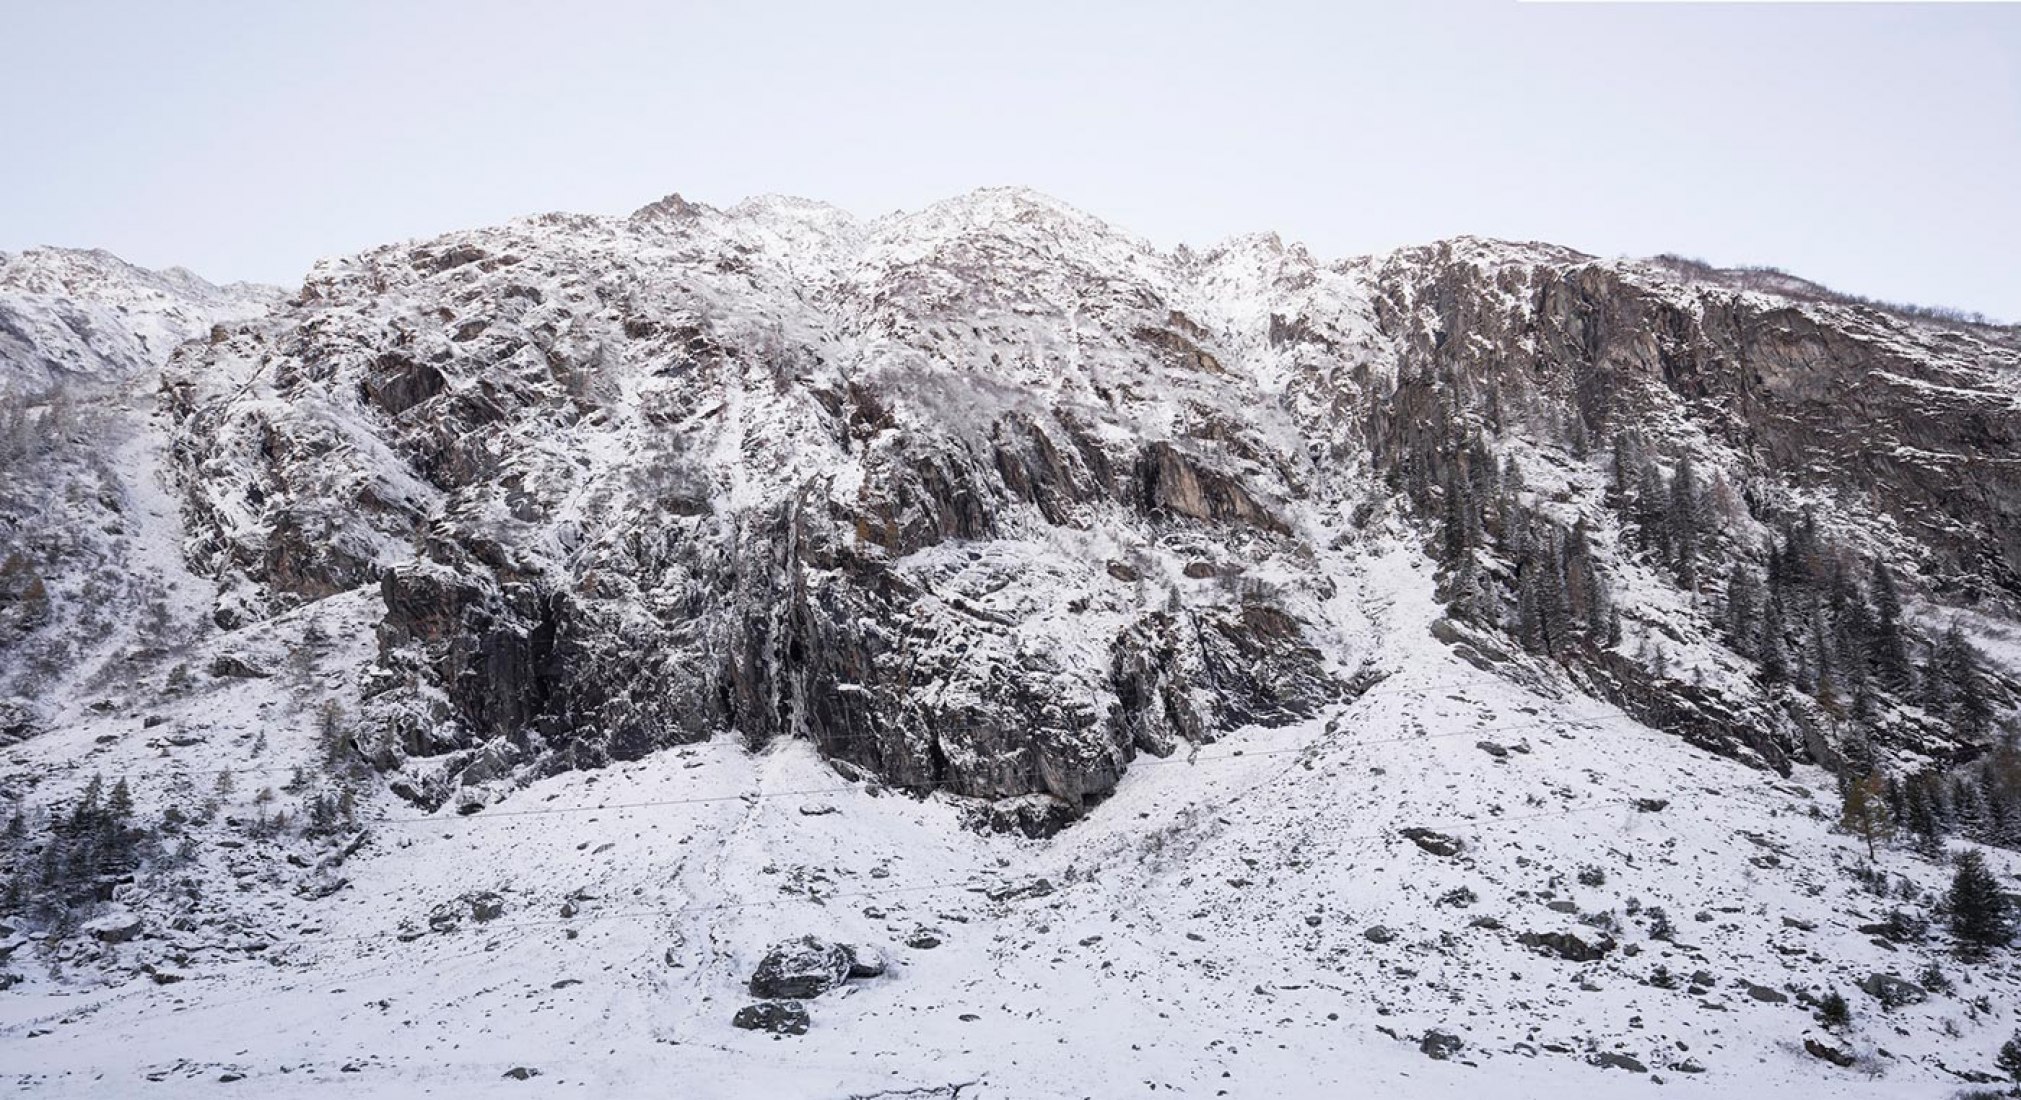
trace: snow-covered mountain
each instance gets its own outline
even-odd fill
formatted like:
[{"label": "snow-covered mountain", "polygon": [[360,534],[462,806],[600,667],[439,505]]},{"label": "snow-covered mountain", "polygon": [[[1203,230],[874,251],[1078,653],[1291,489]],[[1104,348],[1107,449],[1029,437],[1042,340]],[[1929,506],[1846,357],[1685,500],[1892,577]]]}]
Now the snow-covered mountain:
[{"label": "snow-covered mountain", "polygon": [[[155,409],[67,435],[43,412],[16,434],[62,440],[16,481],[81,512],[0,586],[0,672],[17,684],[4,788],[23,808],[8,854],[2,1041],[25,1053],[23,1083],[56,1092],[253,1078],[267,1091],[478,1092],[513,1067],[609,1093],[982,1096],[1327,1095],[1358,1085],[1401,1095],[1567,1088],[1935,1096],[1985,1070],[2015,1022],[2012,954],[1954,963],[1940,907],[1947,844],[2014,872],[2021,769],[2002,736],[2021,673],[2021,335],[1673,260],[1605,261],[1553,246],[1464,239],[1333,263],[1267,235],[1169,253],[1041,195],[994,189],[873,221],[782,197],[716,210],[671,196],[622,219],[553,214],[319,264],[292,299],[47,253],[0,298],[7,325],[0,358],[38,383],[93,377],[160,394]],[[794,1047],[731,1021],[780,966],[830,974]],[[102,626],[52,646],[52,605]],[[839,947],[759,962],[770,945],[807,934]],[[774,1006],[738,1018],[794,1031],[795,1010]],[[1850,1023],[1819,1022],[1833,991],[1850,998]]]},{"label": "snow-covered mountain", "polygon": [[180,267],[157,271],[135,267],[102,250],[39,248],[14,254],[0,253],[0,392],[40,391],[61,383],[114,380],[157,370],[173,348],[218,323],[262,315],[283,297],[279,289],[251,284],[212,285]]},{"label": "snow-covered mountain", "polygon": [[0,741],[24,736],[76,697],[83,680],[143,654],[157,653],[210,609],[205,586],[183,567],[183,528],[164,465],[166,433],[156,415],[161,366],[174,347],[221,324],[261,315],[284,297],[277,289],[246,284],[217,287],[181,269],[145,271],[102,251],[37,249],[0,257]]}]

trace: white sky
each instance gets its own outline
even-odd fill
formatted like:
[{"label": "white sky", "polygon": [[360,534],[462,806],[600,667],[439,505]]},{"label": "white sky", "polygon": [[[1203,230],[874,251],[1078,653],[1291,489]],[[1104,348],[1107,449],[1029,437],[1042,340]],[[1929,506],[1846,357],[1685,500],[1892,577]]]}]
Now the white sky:
[{"label": "white sky", "polygon": [[1167,246],[1270,228],[1334,257],[1464,233],[1554,241],[1604,255],[1675,251],[1723,263],[1770,263],[1851,292],[2021,318],[2021,4],[1524,4],[1509,0],[1156,3],[686,3],[645,0],[397,0],[393,2],[0,0],[0,99],[9,114],[0,154],[0,250],[44,243],[106,247],[147,266],[181,263],[211,278],[294,282],[316,257],[546,210],[623,213],[671,191],[720,206],[759,192],[801,194],[872,216],[992,184],[1032,185]]}]

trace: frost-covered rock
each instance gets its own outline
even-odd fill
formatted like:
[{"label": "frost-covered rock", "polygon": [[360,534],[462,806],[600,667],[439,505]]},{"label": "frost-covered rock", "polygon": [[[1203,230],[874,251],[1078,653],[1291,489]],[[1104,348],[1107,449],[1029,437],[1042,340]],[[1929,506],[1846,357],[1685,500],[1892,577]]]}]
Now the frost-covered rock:
[{"label": "frost-covered rock", "polygon": [[[1458,441],[1480,433],[1490,460],[1555,486],[1531,507],[1552,524],[1599,526],[1604,482],[1578,449],[1632,431],[1763,509],[1820,508],[1850,550],[1891,559],[1941,593],[2021,596],[2021,485],[2013,466],[1966,459],[2015,447],[2016,340],[2002,329],[1949,332],[1873,310],[1734,290],[1725,274],[1668,264],[1600,261],[1565,249],[1466,239],[1328,265],[1268,241],[1168,254],[1041,195],[992,190],[868,224],[815,204],[766,202],[721,211],[673,197],[624,218],[547,216],[325,263],[270,321],[223,330],[179,353],[167,387],[196,564],[219,581],[218,621],[232,624],[375,583],[385,608],[360,749],[426,803],[457,786],[629,759],[733,729],[750,745],[792,735],[900,790],[941,789],[1001,804],[979,822],[1043,836],[1063,815],[1004,800],[1043,795],[1069,819],[1108,795],[1140,752],[1163,756],[1245,725],[1291,722],[1339,697],[1340,581],[1362,539],[1395,526],[1397,491],[1427,512],[1466,464]],[[1821,717],[1724,672],[1721,641],[1672,589],[1638,635],[1694,648],[1702,684],[1611,645],[1562,649],[1586,688],[1703,747],[1777,769],[1824,746]],[[1475,664],[1541,688],[1551,677],[1499,631],[1507,607],[1445,634]],[[1596,552],[1613,584],[1660,583],[1613,544]],[[1767,530],[1750,518],[1724,553],[1754,554]],[[1509,563],[1480,559],[1467,585],[1505,583]],[[1941,739],[1934,724],[1898,736]]]},{"label": "frost-covered rock", "polygon": [[101,942],[111,944],[125,943],[137,937],[146,926],[145,919],[140,914],[121,912],[98,917],[86,923],[82,929],[93,938]]},{"label": "frost-covered rock", "polygon": [[1590,941],[1570,932],[1526,932],[1517,937],[1519,943],[1535,951],[1571,962],[1583,963],[1601,960],[1619,945],[1612,937],[1602,935]]},{"label": "frost-covered rock", "polygon": [[848,946],[825,941],[810,935],[776,944],[766,952],[751,976],[749,986],[753,995],[760,998],[793,999],[813,998],[839,986],[851,977],[858,961]]},{"label": "frost-covered rock", "polygon": [[809,1029],[811,1021],[807,1008],[795,1001],[766,1001],[738,1008],[732,1019],[733,1026],[742,1029],[768,1032],[779,1035],[804,1035]]}]

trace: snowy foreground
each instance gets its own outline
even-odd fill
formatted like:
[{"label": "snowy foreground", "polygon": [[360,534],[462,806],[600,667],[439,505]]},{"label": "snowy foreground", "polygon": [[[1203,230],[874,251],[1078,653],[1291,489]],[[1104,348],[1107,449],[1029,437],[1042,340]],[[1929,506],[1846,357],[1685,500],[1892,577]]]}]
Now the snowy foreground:
[{"label": "snowy foreground", "polygon": [[[29,981],[0,998],[0,1070],[29,1094],[54,1096],[307,1095],[803,1097],[1442,1096],[1640,1095],[1948,1097],[1963,1085],[1950,1069],[1983,1069],[2016,1022],[2011,969],[1946,965],[1958,989],[1888,1013],[1854,984],[1876,970],[1914,978],[1928,958],[1856,932],[1896,903],[1868,895],[1848,873],[1865,854],[1834,829],[1831,777],[1803,768],[1789,781],[1696,751],[1579,699],[1544,699],[1455,661],[1431,636],[1431,580],[1401,552],[1361,562],[1385,602],[1363,609],[1395,673],[1336,714],[1139,764],[1092,817],[1048,842],[971,833],[953,806],[844,783],[801,742],[753,755],[722,741],[538,783],[477,814],[419,816],[390,797],[363,808],[371,838],[340,870],[348,882],[320,901],[286,888],[287,863],[254,843],[204,854],[203,932],[159,931],[182,964],[110,985],[52,981],[16,956]],[[146,777],[143,795],[181,772],[207,788],[219,767],[244,764],[255,730],[270,730],[265,779],[241,772],[226,812],[254,813],[254,790],[315,756],[303,682],[220,680],[159,712],[192,743],[170,746],[132,717],[90,719],[9,750],[8,767]],[[811,1032],[781,1039],[729,1026],[753,967],[770,942],[809,934],[882,948],[890,971],[810,1000]],[[319,604],[322,629],[352,642],[301,675],[335,693],[370,655],[368,591]],[[1620,948],[1580,965],[1521,946],[1520,933],[1570,932],[1597,941],[1609,913]],[[503,898],[503,914],[431,931],[427,915],[462,895],[486,890]],[[1828,1035],[1801,1001],[1835,987],[1853,1001],[1853,1037]],[[1938,890],[1946,870],[1886,851],[1883,867]],[[1842,1070],[1805,1053],[1810,1035],[1850,1048],[1861,1064]],[[1417,825],[1460,840],[1458,855],[1438,856],[1398,834]],[[1433,1030],[1461,1041],[1450,1061],[1420,1053]],[[297,615],[258,628],[273,647],[304,626]],[[164,950],[153,929],[107,953]],[[1670,942],[1650,937],[1655,906],[1676,926]]]}]

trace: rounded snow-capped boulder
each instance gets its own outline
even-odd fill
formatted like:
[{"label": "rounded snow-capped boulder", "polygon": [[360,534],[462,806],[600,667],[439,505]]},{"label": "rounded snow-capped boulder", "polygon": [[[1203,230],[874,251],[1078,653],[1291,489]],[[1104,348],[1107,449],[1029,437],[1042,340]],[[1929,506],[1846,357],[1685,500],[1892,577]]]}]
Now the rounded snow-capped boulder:
[{"label": "rounded snow-capped boulder", "polygon": [[876,947],[863,944],[854,944],[846,946],[851,958],[851,964],[848,977],[852,979],[872,978],[882,976],[887,972],[888,964],[883,952]]},{"label": "rounded snow-capped boulder", "polygon": [[840,985],[850,977],[857,960],[848,947],[809,936],[776,944],[767,951],[750,979],[750,988],[753,995],[761,998],[802,999],[815,997]]}]

